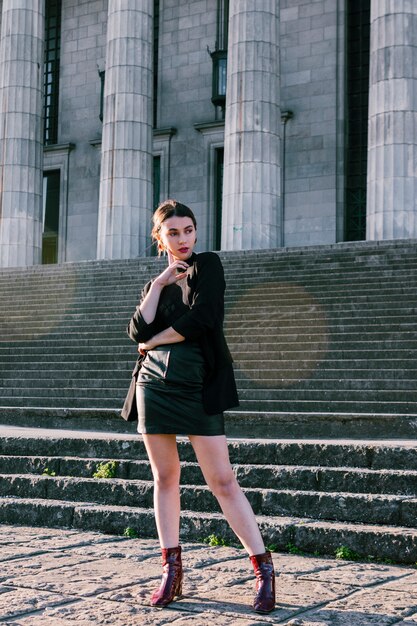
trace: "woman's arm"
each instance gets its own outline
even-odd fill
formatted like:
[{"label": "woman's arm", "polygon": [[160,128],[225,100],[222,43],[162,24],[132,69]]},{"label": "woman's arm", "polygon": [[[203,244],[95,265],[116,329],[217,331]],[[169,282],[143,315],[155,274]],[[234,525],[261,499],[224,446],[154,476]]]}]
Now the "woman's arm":
[{"label": "woman's arm", "polygon": [[219,319],[223,319],[225,281],[222,264],[218,256],[212,252],[200,256],[200,261],[197,272],[197,282],[192,301],[189,311],[174,322],[172,326],[163,331],[148,338],[139,344],[138,351],[143,354],[159,345],[177,343],[188,339],[195,340],[202,334],[216,325]]},{"label": "woman's arm", "polygon": [[156,279],[152,283],[145,297],[140,304],[139,307],[140,312],[145,323],[149,325],[154,321],[161,293],[163,289],[163,285]]},{"label": "woman's arm", "polygon": [[217,324],[222,322],[224,314],[224,295],[225,287],[224,272],[220,259],[217,254],[209,252],[199,255],[200,262],[197,268],[197,283],[189,310],[172,324],[174,330],[187,339],[193,340],[197,339],[204,333],[214,328]]},{"label": "woman's arm", "polygon": [[135,311],[127,326],[127,333],[131,340],[137,343],[145,341],[152,337],[155,333],[155,331],[152,323],[148,324],[144,319],[141,312],[140,307],[151,287],[151,282],[148,282],[145,286],[142,292],[139,305],[137,306]]},{"label": "woman's arm", "polygon": [[[149,290],[146,296],[140,305],[140,311],[144,320],[148,325],[154,321],[161,293],[164,287],[177,282],[185,278],[188,265],[182,261],[174,261],[153,281]],[[181,273],[177,273],[179,269]]]},{"label": "woman's arm", "polygon": [[160,297],[164,287],[177,282],[183,279],[187,276],[186,271],[188,264],[182,261],[173,261],[157,278],[147,284],[143,290],[140,303],[130,321],[127,330],[129,337],[134,341],[140,344],[149,341],[155,333],[153,323],[155,319]]},{"label": "woman's arm", "polygon": [[155,335],[145,342],[139,343],[138,350],[141,354],[145,354],[147,350],[151,350],[160,345],[166,344],[170,344],[182,342],[186,339],[178,333],[171,327],[170,327]]}]

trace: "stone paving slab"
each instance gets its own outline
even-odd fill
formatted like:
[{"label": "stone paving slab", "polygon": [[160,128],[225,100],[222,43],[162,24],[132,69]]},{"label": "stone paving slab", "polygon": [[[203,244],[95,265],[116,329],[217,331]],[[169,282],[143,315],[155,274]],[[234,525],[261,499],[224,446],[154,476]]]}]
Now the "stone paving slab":
[{"label": "stone paving slab", "polygon": [[182,598],[163,610],[149,607],[149,595],[159,584],[161,571],[159,546],[156,540],[131,539],[90,532],[0,525],[0,625],[43,626],[97,626],[108,624],[115,626],[160,626],[172,623],[176,626],[254,626],[276,624],[297,626],[417,626],[417,572],[415,567],[362,562],[358,563],[325,558],[274,553],[274,563],[279,576],[277,580],[277,608],[272,614],[264,616],[253,613],[249,606],[253,598],[254,581],[249,560],[244,550],[228,547],[210,547],[204,544],[183,543],[185,577]]}]

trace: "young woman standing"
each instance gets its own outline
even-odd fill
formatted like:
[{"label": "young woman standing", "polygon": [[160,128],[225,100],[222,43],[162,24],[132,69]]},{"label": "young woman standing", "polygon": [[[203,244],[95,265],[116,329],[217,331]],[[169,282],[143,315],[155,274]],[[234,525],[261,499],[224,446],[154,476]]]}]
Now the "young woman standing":
[{"label": "young woman standing", "polygon": [[224,301],[225,284],[222,265],[217,254],[210,252],[197,254],[193,252],[196,241],[196,219],[190,208],[173,200],[166,200],[154,213],[152,234],[160,252],[166,252],[169,266],[144,288],[141,301],[128,325],[128,335],[136,342],[141,356],[132,381],[136,398],[134,407],[132,392],[128,396],[122,414],[125,419],[135,419],[138,415],[138,432],[142,434],[154,477],[154,504],[157,529],[162,552],[163,570],[161,585],[152,595],[151,606],[165,606],[182,593],[183,574],[179,541],[180,519],[180,463],[175,435],[188,435],[207,484],[217,499],[228,522],[248,553],[256,575],[256,594],[253,607],[258,613],[269,613],[275,607],[275,576],[271,554],[266,550],[253,512],[235,477],[230,463],[224,428],[223,411],[238,404],[231,357],[223,333]]}]

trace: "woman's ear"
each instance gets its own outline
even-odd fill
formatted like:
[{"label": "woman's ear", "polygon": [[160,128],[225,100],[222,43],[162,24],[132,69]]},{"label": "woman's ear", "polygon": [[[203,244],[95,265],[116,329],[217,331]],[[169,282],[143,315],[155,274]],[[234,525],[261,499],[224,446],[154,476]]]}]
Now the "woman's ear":
[{"label": "woman's ear", "polygon": [[158,256],[159,256],[165,251],[165,247],[162,242],[160,238],[157,238],[156,241],[157,248],[158,252]]}]

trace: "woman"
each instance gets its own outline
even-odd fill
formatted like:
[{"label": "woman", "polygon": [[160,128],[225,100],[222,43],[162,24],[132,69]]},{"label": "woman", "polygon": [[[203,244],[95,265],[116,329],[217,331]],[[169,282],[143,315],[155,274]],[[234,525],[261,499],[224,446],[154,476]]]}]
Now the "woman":
[{"label": "woman", "polygon": [[[154,477],[154,505],[157,529],[162,551],[163,571],[161,585],[152,595],[151,606],[164,607],[182,593],[181,547],[179,543],[180,499],[180,464],[175,435],[187,435],[192,445],[206,482],[217,499],[227,520],[249,554],[256,576],[256,594],[253,607],[256,612],[269,613],[275,607],[275,576],[270,552],[266,551],[255,517],[249,503],[238,484],[230,463],[224,429],[223,411],[238,404],[231,357],[223,334],[224,300],[225,285],[222,265],[218,256],[211,252],[197,254],[193,252],[196,241],[196,219],[190,208],[173,200],[168,200],[160,205],[154,214],[152,235],[160,252],[167,252],[169,266],[144,288],[141,301],[128,326],[128,335],[137,343],[140,356],[133,375],[132,384],[122,414],[125,419],[135,419],[138,414],[138,432],[142,434]],[[136,395],[136,408],[132,403],[132,388]]]}]

